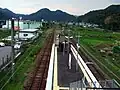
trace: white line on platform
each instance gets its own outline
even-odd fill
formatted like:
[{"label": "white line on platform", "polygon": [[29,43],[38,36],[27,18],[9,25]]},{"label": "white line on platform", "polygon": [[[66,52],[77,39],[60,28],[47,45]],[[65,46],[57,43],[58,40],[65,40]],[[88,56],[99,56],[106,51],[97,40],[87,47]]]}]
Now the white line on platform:
[{"label": "white line on platform", "polygon": [[46,86],[46,90],[52,90],[52,86],[53,84],[52,85],[53,81],[53,71],[54,67],[53,69],[54,62],[55,56],[54,58],[55,52],[54,53],[55,49],[55,43],[54,45],[53,43],[52,48],[51,54],[49,67],[47,81]]}]

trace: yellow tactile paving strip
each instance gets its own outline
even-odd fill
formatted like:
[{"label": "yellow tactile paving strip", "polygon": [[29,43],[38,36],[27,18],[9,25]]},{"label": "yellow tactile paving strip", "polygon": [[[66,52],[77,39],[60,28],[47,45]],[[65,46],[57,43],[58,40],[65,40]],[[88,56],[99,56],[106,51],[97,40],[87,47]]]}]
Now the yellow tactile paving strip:
[{"label": "yellow tactile paving strip", "polygon": [[57,67],[58,69],[57,62],[57,47],[55,47],[55,56],[54,69],[54,77],[53,86],[53,90],[59,90],[58,81],[58,76],[57,71],[58,73],[57,69],[58,71]]}]

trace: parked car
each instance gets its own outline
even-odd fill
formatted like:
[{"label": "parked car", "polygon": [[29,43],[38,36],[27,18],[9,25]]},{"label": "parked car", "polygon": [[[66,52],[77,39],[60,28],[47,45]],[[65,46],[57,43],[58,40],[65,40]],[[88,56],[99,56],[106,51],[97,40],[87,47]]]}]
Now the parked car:
[{"label": "parked car", "polygon": [[5,43],[1,42],[0,43],[0,47],[4,47],[5,45]]}]

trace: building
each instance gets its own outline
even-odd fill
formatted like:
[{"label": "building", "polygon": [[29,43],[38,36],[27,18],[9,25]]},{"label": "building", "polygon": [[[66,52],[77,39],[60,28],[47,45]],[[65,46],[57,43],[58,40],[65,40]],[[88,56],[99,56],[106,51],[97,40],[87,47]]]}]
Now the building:
[{"label": "building", "polygon": [[[18,32],[20,33],[16,33],[16,35],[14,37],[15,40],[18,40],[19,37],[19,40],[24,41],[29,40],[33,40],[38,37],[40,31],[38,30],[40,29],[23,29]],[[7,37],[2,39],[2,40],[6,40],[10,41],[11,40],[11,36],[9,36]]]},{"label": "building", "polygon": [[[19,28],[18,26],[18,20],[15,20],[14,23],[14,29],[17,30],[18,30],[18,27],[21,31],[21,29],[27,29],[31,28],[32,29],[40,27],[42,27],[42,22],[38,21],[34,21],[26,20],[20,20],[19,22]],[[7,20],[3,26],[2,24],[2,28],[12,29],[11,28],[11,21],[9,20]]]},{"label": "building", "polygon": [[31,40],[32,38],[32,40],[38,37],[39,33],[37,32],[40,30],[36,29],[23,29],[18,32],[20,33],[15,35],[15,39],[18,39],[19,37],[19,40]]}]

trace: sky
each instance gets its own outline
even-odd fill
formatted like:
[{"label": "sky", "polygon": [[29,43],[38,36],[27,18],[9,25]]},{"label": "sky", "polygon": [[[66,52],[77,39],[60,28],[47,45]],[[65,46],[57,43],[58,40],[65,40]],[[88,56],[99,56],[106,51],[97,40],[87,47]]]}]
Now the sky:
[{"label": "sky", "polygon": [[114,4],[116,5],[120,4],[120,0],[0,0],[0,8],[7,8],[12,11],[16,13],[23,14],[30,14],[35,12],[43,8],[47,8],[53,11],[58,10],[58,9],[68,13],[70,14],[77,15],[82,15],[90,11],[94,10],[103,9],[109,6],[110,5]]}]

